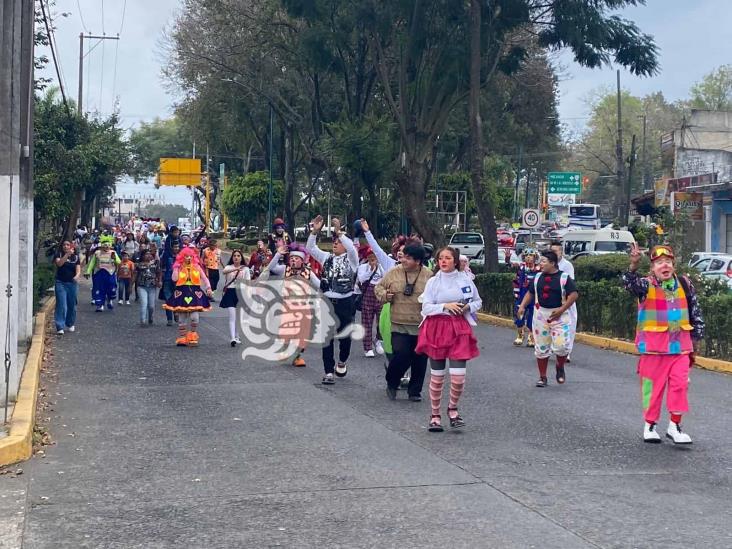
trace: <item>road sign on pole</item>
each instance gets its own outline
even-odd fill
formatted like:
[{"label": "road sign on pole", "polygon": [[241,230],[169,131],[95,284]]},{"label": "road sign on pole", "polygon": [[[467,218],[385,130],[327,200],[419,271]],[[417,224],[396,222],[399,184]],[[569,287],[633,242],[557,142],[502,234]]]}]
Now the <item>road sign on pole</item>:
[{"label": "road sign on pole", "polygon": [[582,180],[580,172],[548,172],[548,194],[580,194],[582,187]]},{"label": "road sign on pole", "polygon": [[522,214],[522,226],[529,229],[533,229],[539,226],[540,220],[540,210],[531,208],[533,209],[523,209]]}]

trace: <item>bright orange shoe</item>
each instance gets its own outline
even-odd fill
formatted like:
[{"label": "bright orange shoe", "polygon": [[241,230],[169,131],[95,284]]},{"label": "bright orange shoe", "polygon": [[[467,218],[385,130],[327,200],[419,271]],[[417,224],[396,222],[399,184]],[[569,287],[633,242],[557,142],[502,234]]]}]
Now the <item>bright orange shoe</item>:
[{"label": "bright orange shoe", "polygon": [[186,335],[178,337],[176,340],[176,345],[179,346],[187,346],[188,344],[188,334],[186,334]]},{"label": "bright orange shoe", "polygon": [[301,357],[296,357],[298,358],[295,358],[292,364],[296,367],[304,367],[307,365],[306,364],[305,360]]},{"label": "bright orange shoe", "polygon": [[198,332],[189,332],[187,335],[187,345],[190,346],[198,346],[199,341],[199,337],[197,333]]}]

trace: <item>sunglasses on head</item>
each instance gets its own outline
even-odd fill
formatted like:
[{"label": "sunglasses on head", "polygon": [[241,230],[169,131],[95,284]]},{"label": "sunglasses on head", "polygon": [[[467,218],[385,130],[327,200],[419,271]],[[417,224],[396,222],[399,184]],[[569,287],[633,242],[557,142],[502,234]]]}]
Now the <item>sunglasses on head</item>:
[{"label": "sunglasses on head", "polygon": [[659,258],[665,256],[672,258],[674,257],[672,251],[667,247],[659,247],[654,249],[651,255],[651,261]]}]

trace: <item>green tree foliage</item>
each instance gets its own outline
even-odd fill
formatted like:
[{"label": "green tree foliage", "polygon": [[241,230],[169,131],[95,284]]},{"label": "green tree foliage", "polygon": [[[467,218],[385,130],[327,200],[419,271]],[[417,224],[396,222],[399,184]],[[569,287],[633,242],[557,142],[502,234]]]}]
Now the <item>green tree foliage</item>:
[{"label": "green tree foliage", "polygon": [[176,204],[152,204],[145,207],[141,212],[143,217],[158,218],[164,220],[169,224],[176,224],[180,217],[190,217],[190,209],[182,205]]},{"label": "green tree foliage", "polygon": [[[224,191],[222,197],[222,209],[229,217],[231,223],[237,225],[244,224],[248,225],[255,224],[263,228],[268,208],[269,172],[259,171],[235,177]],[[275,213],[281,211],[284,194],[283,184],[281,180],[273,180],[273,209]]]},{"label": "green tree foliage", "polygon": [[167,119],[156,118],[151,122],[147,123],[143,122],[136,128],[131,131],[129,141],[137,177],[148,177],[154,175],[158,170],[160,157],[185,157],[191,154],[192,142],[183,132],[180,121],[176,117]]},{"label": "green tree foliage", "polygon": [[724,111],[732,111],[732,64],[728,64],[720,67],[706,75],[701,81],[692,86],[690,91],[691,99],[690,104],[693,108]]},{"label": "green tree foliage", "polygon": [[[48,220],[56,227],[63,228],[67,234],[76,220],[75,210],[81,206],[88,217],[82,221],[89,222],[90,208],[94,198],[100,206],[108,201],[113,192],[115,183],[119,177],[133,171],[128,143],[115,115],[103,119],[69,116],[55,90],[51,88],[35,101],[34,132],[34,163],[35,185],[34,193],[36,220]],[[81,192],[86,198],[81,204]]]}]

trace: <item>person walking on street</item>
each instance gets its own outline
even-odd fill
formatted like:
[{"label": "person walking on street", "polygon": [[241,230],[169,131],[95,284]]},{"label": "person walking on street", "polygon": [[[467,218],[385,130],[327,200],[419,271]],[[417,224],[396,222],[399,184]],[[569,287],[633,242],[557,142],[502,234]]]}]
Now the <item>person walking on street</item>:
[{"label": "person walking on street", "polygon": [[258,240],[256,249],[251,253],[249,260],[248,265],[251,272],[252,280],[256,280],[269,264],[272,258],[272,253],[266,246],[263,240]]},{"label": "person walking on street", "polygon": [[92,290],[97,313],[103,311],[106,303],[107,309],[111,311],[114,307],[113,302],[117,294],[117,285],[116,274],[117,266],[121,261],[119,257],[111,247],[113,243],[113,237],[105,235],[100,238],[100,247],[94,253],[87,267],[86,276],[92,276]]},{"label": "person walking on street", "polygon": [[369,358],[375,357],[374,346],[374,338],[373,329],[374,319],[378,320],[381,311],[382,305],[376,297],[374,292],[374,288],[383,277],[384,271],[378,261],[373,249],[369,246],[359,248],[359,255],[365,259],[365,262],[360,265],[357,272],[357,283],[360,287],[362,295],[360,299],[361,320],[365,330],[363,342],[364,355]]},{"label": "person walking on street", "polygon": [[387,385],[386,392],[390,399],[394,400],[402,378],[406,371],[411,368],[411,373],[408,389],[409,400],[420,401],[427,363],[427,356],[417,353],[416,349],[420,324],[422,319],[420,298],[433,272],[422,265],[425,256],[423,247],[417,243],[409,243],[404,248],[401,263],[387,272],[375,288],[375,294],[381,303],[389,303],[391,315],[391,338],[392,356],[385,375]]},{"label": "person walking on street", "polygon": [[522,346],[524,343],[524,335],[528,334],[526,343],[527,347],[534,347],[533,326],[534,301],[528,302],[523,316],[518,316],[517,311],[524,298],[532,286],[538,269],[537,263],[538,255],[536,251],[532,248],[525,248],[521,254],[522,262],[518,265],[516,274],[513,282],[514,304],[514,323],[517,328],[517,336],[513,343],[514,346]]},{"label": "person walking on street", "polygon": [[241,250],[234,250],[231,254],[228,264],[223,268],[224,282],[220,307],[228,310],[228,318],[231,348],[242,342],[237,334],[236,327],[236,317],[238,301],[237,286],[239,282],[247,281],[251,280],[251,273],[249,268],[245,264],[243,255]]},{"label": "person walking on street", "polygon": [[54,258],[54,263],[56,267],[55,282],[55,295],[56,299],[54,320],[57,334],[63,335],[66,329],[71,332],[75,331],[78,283],[81,272],[80,257],[71,242],[63,241],[61,250],[57,252]]},{"label": "person walking on street", "polygon": [[547,377],[548,361],[553,352],[556,357],[556,379],[559,384],[565,383],[566,377],[564,368],[569,351],[571,336],[571,320],[568,310],[577,300],[578,295],[574,282],[569,275],[558,269],[558,257],[554,251],[544,251],[540,263],[541,272],[537,274],[517,310],[517,317],[523,317],[526,308],[532,300],[536,303],[533,319],[534,347],[540,377],[535,387],[547,387]]},{"label": "person walking on street", "polygon": [[142,260],[138,264],[136,268],[136,286],[138,289],[140,308],[140,321],[141,327],[153,323],[153,315],[155,307],[155,299],[158,292],[158,289],[162,287],[162,275],[159,262],[153,258],[151,250],[146,250],[143,254]]},{"label": "person walking on street", "polygon": [[347,361],[350,355],[351,343],[349,327],[354,322],[353,288],[358,267],[358,254],[351,239],[341,232],[340,220],[332,218],[331,223],[334,229],[333,252],[329,253],[317,248],[317,237],[324,223],[322,216],[318,215],[311,223],[312,228],[305,248],[323,267],[321,281],[321,289],[325,297],[330,299],[338,319],[339,343],[339,359],[336,365],[334,358],[334,342],[336,338],[332,338],[322,350],[324,373],[322,383],[328,385],[335,384],[334,375],[344,378],[347,374]]},{"label": "person walking on street", "polygon": [[132,283],[135,276],[135,265],[125,250],[121,255],[121,261],[117,268],[118,294],[118,304],[123,304],[130,305],[130,292]]},{"label": "person walking on street", "polygon": [[[216,292],[218,285],[220,276],[219,267],[223,266],[221,260],[221,250],[218,248],[216,239],[212,239],[208,241],[208,245],[201,251],[204,265],[207,271],[207,276],[210,282],[212,291]],[[215,302],[213,298],[210,301]]]},{"label": "person walking on street", "polygon": [[477,324],[472,316],[482,308],[482,302],[476,286],[468,274],[458,269],[460,262],[460,255],[457,249],[446,246],[437,253],[438,272],[428,280],[422,298],[422,314],[425,319],[420,328],[418,340],[415,352],[430,357],[430,376],[429,391],[431,403],[431,415],[428,428],[432,432],[443,432],[441,421],[441,403],[447,360],[449,359],[450,388],[447,412],[451,427],[456,428],[463,427],[465,423],[458,411],[458,403],[464,389],[467,361],[477,357],[479,353],[476,338],[473,333],[473,327]]},{"label": "person walking on street", "polygon": [[201,265],[198,253],[194,248],[184,246],[176,257],[171,277],[175,284],[175,288],[172,295],[163,306],[164,309],[169,310],[179,315],[178,327],[179,333],[175,345],[193,347],[199,344],[199,336],[197,330],[199,323],[199,313],[203,311],[209,311],[211,307],[209,299],[213,293],[205,273],[205,268]]},{"label": "person walking on street", "polygon": [[638,274],[641,253],[635,242],[631,248],[629,270],[623,276],[623,282],[626,289],[638,299],[638,311],[635,343],[640,356],[637,371],[640,379],[644,420],[643,441],[651,443],[661,443],[661,438],[656,428],[660,415],[663,397],[666,392],[666,403],[670,416],[666,436],[676,444],[692,444],[692,439],[681,427],[682,416],[688,412],[688,387],[690,370],[695,361],[695,346],[704,336],[705,325],[694,286],[686,276],[676,274],[673,249],[666,245],[657,245],[650,251],[651,273],[646,278]]},{"label": "person walking on street", "polygon": [[[175,283],[172,278],[173,270],[175,259],[180,250],[180,246],[178,242],[174,242],[170,251],[162,255],[161,262],[161,270],[163,274],[163,281],[161,290],[158,297],[165,302],[172,297],[175,289]],[[178,315],[171,310],[164,309],[166,316],[166,326],[172,326],[178,322]]]},{"label": "person walking on street", "polygon": [[[559,270],[566,274],[576,283],[574,266],[569,260],[564,257],[564,252],[562,243],[559,241],[555,241],[550,244],[550,249],[556,253],[559,260],[558,266]],[[576,334],[578,317],[576,302],[569,309],[571,323],[570,326],[570,333],[571,339],[569,343],[569,349],[567,357],[567,363],[571,363],[571,355]]]}]

